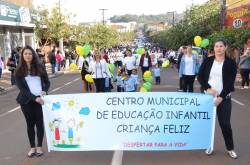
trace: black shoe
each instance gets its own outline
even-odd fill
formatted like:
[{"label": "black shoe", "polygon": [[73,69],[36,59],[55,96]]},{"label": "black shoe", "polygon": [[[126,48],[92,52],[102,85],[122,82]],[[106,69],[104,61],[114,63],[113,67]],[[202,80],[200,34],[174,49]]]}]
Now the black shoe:
[{"label": "black shoe", "polygon": [[42,151],[41,153],[37,152],[36,153],[36,157],[40,157],[44,155],[44,153]]},{"label": "black shoe", "polygon": [[36,152],[34,151],[35,152],[30,152],[26,155],[30,158],[34,158],[32,157],[36,156]]}]

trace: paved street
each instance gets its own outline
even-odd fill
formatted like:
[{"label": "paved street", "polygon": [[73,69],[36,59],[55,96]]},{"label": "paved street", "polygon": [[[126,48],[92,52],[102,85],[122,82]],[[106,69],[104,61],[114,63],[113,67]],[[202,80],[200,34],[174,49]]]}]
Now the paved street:
[{"label": "paved street", "polygon": [[[216,127],[215,140],[215,153],[211,156],[206,156],[203,151],[177,151],[155,152],[123,152],[122,165],[167,165],[165,164],[178,165],[182,164],[189,165],[214,165],[218,164],[237,165],[250,165],[250,141],[249,143],[250,133],[249,125],[250,117],[250,90],[242,90],[238,89],[233,94],[233,102],[232,123],[235,145],[235,150],[238,152],[239,158],[235,160],[230,159],[226,154],[221,132],[217,123]],[[14,90],[0,96],[0,165],[70,165],[109,165],[111,164],[114,152],[106,151],[108,152],[51,152],[40,158],[34,158],[30,159],[26,157],[26,155],[29,149],[28,140],[26,133],[26,124],[23,116],[15,100],[18,90]],[[81,88],[82,84],[80,74],[70,73],[51,79],[51,84],[50,94],[81,93],[82,89]],[[161,86],[154,86],[152,91],[176,91],[178,87],[178,75],[173,69],[169,68],[168,70],[164,70]],[[199,86],[196,81],[195,90],[199,92]],[[44,150],[47,151],[46,144],[44,141]]]}]

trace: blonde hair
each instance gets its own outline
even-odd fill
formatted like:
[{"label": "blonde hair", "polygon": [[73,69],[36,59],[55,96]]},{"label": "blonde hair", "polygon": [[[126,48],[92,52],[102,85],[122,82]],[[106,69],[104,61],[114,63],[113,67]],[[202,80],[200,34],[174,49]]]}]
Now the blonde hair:
[{"label": "blonde hair", "polygon": [[93,54],[93,58],[95,62],[98,55],[99,57],[100,55],[100,60],[101,58],[101,54],[99,50],[94,50]]}]

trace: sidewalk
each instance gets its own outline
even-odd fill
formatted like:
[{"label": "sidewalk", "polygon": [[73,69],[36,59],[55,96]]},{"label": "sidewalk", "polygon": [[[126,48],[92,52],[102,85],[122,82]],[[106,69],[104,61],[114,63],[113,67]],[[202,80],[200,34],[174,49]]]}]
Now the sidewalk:
[{"label": "sidewalk", "polygon": [[[16,88],[15,84],[13,87],[11,84],[11,72],[6,69],[4,70],[3,71],[2,76],[0,80],[0,94],[4,94],[8,92],[12,91],[16,89]],[[69,71],[63,71],[55,72],[57,73],[53,76],[51,72],[51,66],[50,64],[46,64],[46,70],[48,74],[49,78],[53,78],[57,77],[66,73],[69,73]]]}]

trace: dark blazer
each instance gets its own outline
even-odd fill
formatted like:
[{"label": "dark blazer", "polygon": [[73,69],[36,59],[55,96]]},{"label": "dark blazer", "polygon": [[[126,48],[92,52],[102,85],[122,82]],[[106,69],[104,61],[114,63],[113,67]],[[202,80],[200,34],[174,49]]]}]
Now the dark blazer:
[{"label": "dark blazer", "polygon": [[[139,66],[143,67],[144,59],[146,55],[141,55],[140,62],[139,61]],[[149,68],[152,67],[151,57],[149,56],[147,56],[148,60]]]},{"label": "dark blazer", "polygon": [[[35,100],[37,96],[33,95],[30,91],[27,83],[24,77],[16,77],[17,87],[18,87],[20,91],[16,99],[17,102],[21,105],[29,103],[29,101],[35,101]],[[49,86],[50,88],[50,83],[47,73],[43,76],[41,76],[41,79],[42,91],[48,92]]]},{"label": "dark blazer", "polygon": [[[228,94],[233,91],[234,91],[234,84],[237,72],[237,67],[235,61],[227,57],[226,56],[222,67],[222,73],[223,87],[222,92],[219,94],[220,98],[221,96],[224,100]],[[210,73],[215,57],[213,56],[205,59],[201,66],[199,70],[198,76],[198,80],[200,83],[203,89],[206,90],[211,87],[209,83],[208,84],[209,78]]]}]

